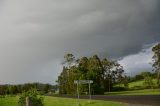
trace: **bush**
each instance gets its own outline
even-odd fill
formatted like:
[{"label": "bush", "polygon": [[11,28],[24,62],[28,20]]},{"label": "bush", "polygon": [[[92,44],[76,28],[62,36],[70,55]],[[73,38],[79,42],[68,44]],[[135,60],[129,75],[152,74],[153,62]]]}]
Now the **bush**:
[{"label": "bush", "polygon": [[31,102],[32,102],[32,106],[43,106],[43,97],[39,97],[38,94],[39,96],[39,92],[37,90],[32,88],[32,89],[26,92],[23,92],[20,96],[18,103],[20,106],[26,106],[26,97],[30,98]]},{"label": "bush", "polygon": [[113,87],[112,91],[111,89],[112,92],[119,91],[126,91],[128,89],[124,87]]},{"label": "bush", "polygon": [[144,76],[142,75],[136,75],[135,78],[136,81],[144,79]]},{"label": "bush", "polygon": [[131,88],[129,89],[131,90],[141,90],[146,89],[145,86],[135,86]]},{"label": "bush", "polygon": [[151,77],[147,76],[149,77],[145,77],[144,82],[145,83],[143,83],[146,88],[153,88],[154,84]]},{"label": "bush", "polygon": [[95,94],[93,95],[104,95],[104,89],[102,88],[98,88],[94,89],[93,93]]}]

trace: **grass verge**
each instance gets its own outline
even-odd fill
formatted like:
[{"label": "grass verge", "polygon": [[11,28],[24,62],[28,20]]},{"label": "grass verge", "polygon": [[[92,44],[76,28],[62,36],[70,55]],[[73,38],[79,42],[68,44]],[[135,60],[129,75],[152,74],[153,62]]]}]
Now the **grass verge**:
[{"label": "grass verge", "polygon": [[[55,97],[45,96],[44,99],[44,106],[78,106],[78,104],[77,99],[61,98]],[[81,106],[124,106],[126,105],[119,102],[106,101],[96,100],[89,101],[89,100],[80,99],[79,101],[80,105]],[[10,96],[4,98],[0,98],[0,106],[18,106],[18,96],[12,97],[8,97]]]},{"label": "grass verge", "polygon": [[143,89],[145,90],[140,90],[126,91],[112,92],[105,92],[105,95],[160,95],[160,89]]}]

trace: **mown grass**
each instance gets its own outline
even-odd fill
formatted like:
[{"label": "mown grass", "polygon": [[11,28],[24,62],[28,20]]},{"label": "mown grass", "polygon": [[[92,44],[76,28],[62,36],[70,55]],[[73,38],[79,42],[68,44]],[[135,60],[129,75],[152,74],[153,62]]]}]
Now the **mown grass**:
[{"label": "mown grass", "polygon": [[112,92],[105,92],[106,95],[160,95],[160,89],[143,89],[145,90],[140,90],[126,91]]},{"label": "mown grass", "polygon": [[[45,96],[44,99],[44,106],[78,106],[77,99],[75,99],[61,98],[55,97]],[[81,99],[79,100],[80,106],[122,106],[126,105],[119,102],[106,101],[94,100],[91,101],[87,100]],[[10,97],[0,98],[0,106],[18,106],[18,96],[14,96],[16,97]]]}]

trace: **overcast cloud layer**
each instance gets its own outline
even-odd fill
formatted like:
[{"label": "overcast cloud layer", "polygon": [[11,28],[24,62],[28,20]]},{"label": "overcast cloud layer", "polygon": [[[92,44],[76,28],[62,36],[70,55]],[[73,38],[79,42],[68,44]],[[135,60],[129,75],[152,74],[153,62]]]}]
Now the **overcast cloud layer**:
[{"label": "overcast cloud layer", "polygon": [[[129,65],[130,61],[142,60],[144,59],[134,58],[135,54],[139,55],[146,45],[152,44],[160,41],[160,0],[16,0],[12,1],[6,0],[1,0],[0,3],[0,83],[13,83],[36,82],[34,81],[52,83],[57,79],[57,75],[62,71],[61,62],[65,53],[72,53],[78,56],[90,56],[94,54],[98,54],[102,57],[119,58],[124,58],[120,61],[128,72],[128,69],[135,71],[144,67],[138,69]],[[145,58],[145,54],[142,54],[141,58]],[[147,62],[143,67],[148,66]],[[151,59],[151,56],[147,57]]]}]

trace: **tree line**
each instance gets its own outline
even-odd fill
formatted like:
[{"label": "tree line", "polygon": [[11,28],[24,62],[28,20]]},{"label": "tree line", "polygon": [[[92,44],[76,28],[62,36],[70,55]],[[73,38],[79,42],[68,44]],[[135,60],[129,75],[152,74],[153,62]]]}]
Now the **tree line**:
[{"label": "tree line", "polygon": [[[74,84],[74,80],[93,80],[93,83],[91,87],[92,91],[92,93],[97,94],[101,94],[107,91],[112,91],[113,89],[113,84],[118,83],[123,83],[125,78],[126,78],[124,72],[123,67],[116,61],[110,60],[106,58],[102,59],[101,59],[96,55],[92,55],[94,56],[87,58],[89,57],[74,58],[76,57],[72,54],[67,54],[64,56],[63,69],[61,73],[58,77],[58,79],[57,81],[59,85],[59,93],[62,94],[74,94],[76,91],[76,85]],[[85,85],[80,85],[79,88],[81,93],[89,91],[88,90],[88,86],[84,84]]]},{"label": "tree line", "polygon": [[49,91],[53,91],[57,89],[57,87],[55,84],[54,86],[49,84],[35,83],[27,83],[25,84],[11,85],[0,85],[0,95],[6,95],[11,94],[12,95],[22,93],[24,91],[28,91],[33,88],[37,89],[39,92],[44,93],[48,93]]}]

